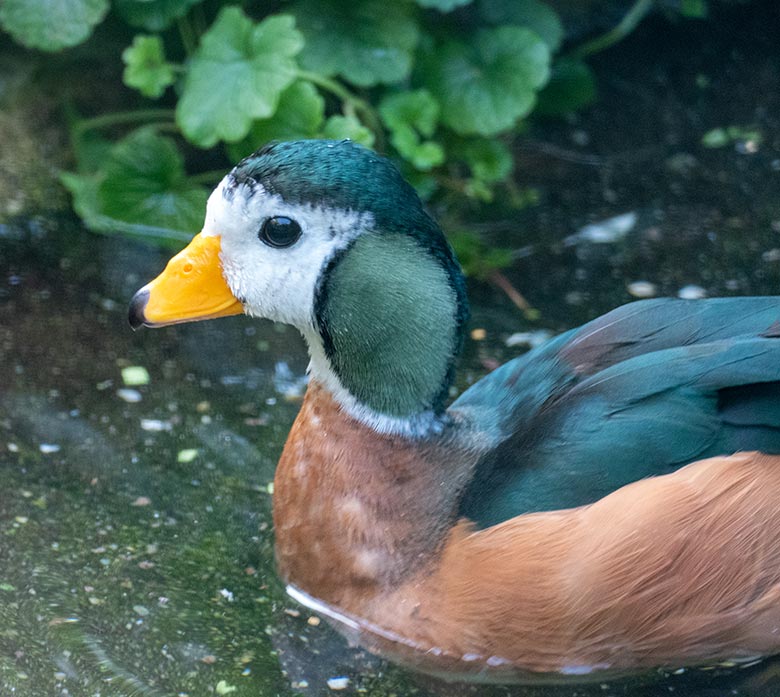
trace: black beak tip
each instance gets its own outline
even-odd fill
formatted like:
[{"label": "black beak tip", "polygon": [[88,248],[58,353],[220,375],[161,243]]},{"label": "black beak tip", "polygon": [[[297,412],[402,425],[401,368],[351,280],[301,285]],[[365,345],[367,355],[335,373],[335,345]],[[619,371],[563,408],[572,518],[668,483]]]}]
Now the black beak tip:
[{"label": "black beak tip", "polygon": [[142,287],[133,297],[129,306],[128,320],[130,325],[133,330],[137,330],[146,323],[144,311],[149,299],[149,290]]}]

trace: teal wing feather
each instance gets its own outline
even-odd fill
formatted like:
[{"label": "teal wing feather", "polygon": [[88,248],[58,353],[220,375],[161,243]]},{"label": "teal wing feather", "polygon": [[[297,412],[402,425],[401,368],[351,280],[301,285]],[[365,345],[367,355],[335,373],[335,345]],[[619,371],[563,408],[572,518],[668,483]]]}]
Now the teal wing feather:
[{"label": "teal wing feather", "polygon": [[485,527],[526,512],[588,504],[619,487],[643,477],[665,473],[697,459],[744,450],[780,453],[780,298],[735,298],[700,301],[664,300],[643,301],[624,306],[503,366],[465,392],[450,408],[496,420],[496,446],[483,455],[461,502],[460,513]]}]

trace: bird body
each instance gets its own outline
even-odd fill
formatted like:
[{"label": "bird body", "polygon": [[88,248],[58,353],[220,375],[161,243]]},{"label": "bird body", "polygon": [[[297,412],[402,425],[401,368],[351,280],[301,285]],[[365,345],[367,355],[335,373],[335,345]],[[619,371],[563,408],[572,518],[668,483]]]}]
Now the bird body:
[{"label": "bird body", "polygon": [[[422,451],[387,435],[374,440],[370,449],[362,448],[364,426],[343,415],[322,387],[311,385],[274,477],[274,516],[279,572],[294,589],[304,591],[303,601],[324,612],[356,642],[429,672],[494,681],[530,680],[540,675],[579,676],[728,661],[746,661],[780,648],[780,536],[765,536],[780,523],[780,508],[774,498],[780,484],[780,457],[748,453],[702,460],[669,474],[632,483],[587,506],[521,515],[481,530],[452,510],[457,492],[473,473],[430,444]],[[356,488],[355,481],[370,482],[370,487]]]},{"label": "bird body", "polygon": [[780,651],[780,508],[775,497],[780,488],[780,298],[733,298],[701,301],[659,300],[632,303],[567,333],[501,367],[446,404],[468,316],[463,277],[452,251],[414,193],[388,161],[348,141],[303,141],[268,145],[236,166],[210,197],[204,230],[131,303],[131,324],[154,326],[244,312],[297,326],[310,346],[310,386],[281,456],[273,487],[277,566],[292,596],[325,615],[350,638],[392,659],[434,674],[491,681],[583,679],[652,668],[744,661]]}]

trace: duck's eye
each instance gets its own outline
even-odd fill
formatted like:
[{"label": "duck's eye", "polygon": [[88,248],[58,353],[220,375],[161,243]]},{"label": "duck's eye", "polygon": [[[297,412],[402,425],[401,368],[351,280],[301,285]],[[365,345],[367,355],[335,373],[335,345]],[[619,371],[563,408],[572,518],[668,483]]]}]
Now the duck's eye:
[{"label": "duck's eye", "polygon": [[259,233],[259,239],[269,246],[279,248],[288,247],[295,243],[299,238],[302,232],[299,224],[294,220],[288,217],[282,216],[275,216],[265,220],[261,226]]}]

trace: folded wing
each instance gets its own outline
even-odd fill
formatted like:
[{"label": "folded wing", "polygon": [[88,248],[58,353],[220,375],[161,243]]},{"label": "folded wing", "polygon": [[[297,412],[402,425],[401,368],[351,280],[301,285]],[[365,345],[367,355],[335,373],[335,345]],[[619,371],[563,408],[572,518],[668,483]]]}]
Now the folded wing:
[{"label": "folded wing", "polygon": [[489,526],[526,512],[564,508],[590,503],[625,484],[650,475],[667,473],[697,459],[749,449],[780,454],[780,298],[734,298],[701,301],[657,300],[632,303],[565,334],[495,371],[461,396],[451,408],[491,416],[497,445],[482,456],[472,481],[463,496],[460,512],[481,526]]}]

